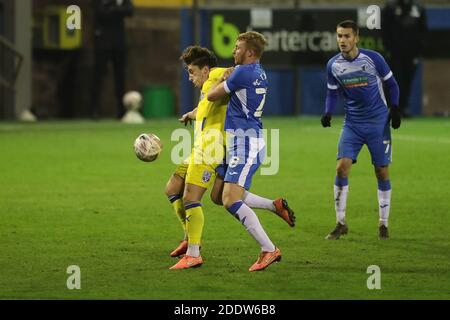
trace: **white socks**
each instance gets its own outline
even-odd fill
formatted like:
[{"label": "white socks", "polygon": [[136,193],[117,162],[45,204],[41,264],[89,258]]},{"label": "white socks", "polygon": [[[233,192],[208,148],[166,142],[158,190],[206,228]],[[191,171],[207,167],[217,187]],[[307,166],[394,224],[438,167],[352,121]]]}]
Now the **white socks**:
[{"label": "white socks", "polygon": [[257,216],[251,208],[242,201],[238,201],[231,206],[228,210],[231,213],[244,225],[246,229],[254,239],[258,242],[261,247],[262,251],[271,252],[275,251],[275,247],[265,232]]},{"label": "white socks", "polygon": [[345,214],[347,198],[349,188],[348,185],[339,187],[335,185],[334,186],[334,197],[335,205],[336,217],[336,221],[342,224],[345,224]]},{"label": "white socks", "polygon": [[251,208],[264,209],[269,210],[275,212],[275,207],[272,200],[265,198],[259,196],[254,194],[247,191],[244,192],[243,200],[245,204]]},{"label": "white socks", "polygon": [[390,210],[391,190],[384,191],[378,190],[378,194],[379,212],[379,219],[380,225],[384,225],[384,226],[388,227],[388,221]]},{"label": "white socks", "polygon": [[193,245],[189,244],[188,247],[188,251],[187,249],[186,255],[193,257],[198,257],[200,256],[200,252],[199,245]]},{"label": "white socks", "polygon": [[[349,189],[348,186],[348,179],[336,177],[334,187],[334,195],[336,215],[336,221],[342,224],[345,224],[345,215],[347,198]],[[378,192],[379,214],[379,224],[388,227],[388,221],[390,209],[391,191],[391,186],[389,180],[378,180]]]}]

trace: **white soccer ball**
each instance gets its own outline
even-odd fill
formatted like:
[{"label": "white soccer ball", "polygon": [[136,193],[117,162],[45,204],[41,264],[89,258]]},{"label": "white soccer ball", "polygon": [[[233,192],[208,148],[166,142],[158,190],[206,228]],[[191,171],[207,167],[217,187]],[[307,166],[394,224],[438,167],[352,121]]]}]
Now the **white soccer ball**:
[{"label": "white soccer ball", "polygon": [[162,150],[162,145],[161,141],[155,134],[149,133],[141,133],[136,139],[134,143],[134,148],[136,156],[141,160],[145,162],[151,162],[157,159],[158,156]]},{"label": "white soccer ball", "polygon": [[142,101],[142,96],[139,92],[135,91],[128,91],[123,97],[123,104],[126,108],[128,110],[137,110],[141,107]]}]

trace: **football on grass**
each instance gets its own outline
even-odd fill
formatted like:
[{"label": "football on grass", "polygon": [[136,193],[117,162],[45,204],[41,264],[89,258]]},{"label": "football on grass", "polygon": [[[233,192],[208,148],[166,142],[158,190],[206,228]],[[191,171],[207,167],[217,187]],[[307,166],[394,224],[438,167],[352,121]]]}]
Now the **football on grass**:
[{"label": "football on grass", "polygon": [[157,159],[158,156],[162,150],[162,145],[161,141],[155,134],[149,133],[141,133],[136,139],[134,143],[134,148],[136,156],[141,160],[145,162],[151,162]]}]

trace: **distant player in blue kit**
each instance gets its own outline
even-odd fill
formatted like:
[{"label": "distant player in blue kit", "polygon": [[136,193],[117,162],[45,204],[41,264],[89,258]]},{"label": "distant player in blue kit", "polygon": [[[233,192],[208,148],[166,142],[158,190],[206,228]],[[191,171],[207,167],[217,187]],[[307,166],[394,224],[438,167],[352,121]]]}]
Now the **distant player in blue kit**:
[{"label": "distant player in blue kit", "polygon": [[[389,238],[388,227],[388,221],[390,209],[391,189],[388,167],[391,161],[392,147],[390,128],[390,121],[394,129],[399,128],[401,123],[399,106],[399,89],[396,81],[389,67],[382,56],[374,51],[357,48],[359,29],[353,21],[347,20],[337,24],[337,41],[341,52],[329,60],[327,66],[327,92],[325,112],[321,119],[322,127],[331,127],[332,112],[337,103],[340,91],[344,97],[345,119],[339,142],[337,160],[337,173],[334,186],[334,195],[337,225],[334,230],[327,235],[326,239],[335,240],[348,233],[348,227],[345,221],[346,204],[348,192],[348,178],[352,164],[356,163],[358,154],[365,143],[370,152],[378,183],[379,221],[379,239],[385,239]],[[388,89],[388,104],[384,94],[383,85]]]},{"label": "distant player in blue kit", "polygon": [[[262,251],[258,259],[250,268],[249,272],[263,270],[271,264],[281,259],[281,252],[272,242],[265,232],[255,212],[242,200],[246,192],[250,187],[253,176],[263,160],[265,149],[265,143],[263,138],[261,117],[268,87],[268,82],[266,74],[259,62],[266,44],[264,36],[259,33],[251,31],[238,35],[233,55],[236,66],[230,76],[210,91],[208,95],[208,100],[213,101],[218,100],[229,93],[230,97],[225,120],[225,128],[227,135],[227,157],[226,165],[217,169],[219,176],[224,176],[224,186],[222,200],[225,208],[240,221],[253,238],[260,244]],[[288,208],[293,227],[295,220],[294,213]]]}]

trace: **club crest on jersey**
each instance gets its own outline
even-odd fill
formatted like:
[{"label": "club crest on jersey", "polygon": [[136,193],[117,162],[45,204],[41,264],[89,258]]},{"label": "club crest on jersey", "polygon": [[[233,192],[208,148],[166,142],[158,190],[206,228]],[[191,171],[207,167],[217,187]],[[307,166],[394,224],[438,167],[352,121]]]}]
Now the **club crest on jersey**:
[{"label": "club crest on jersey", "polygon": [[202,177],[202,181],[205,183],[209,182],[211,178],[212,175],[211,172],[205,170],[203,173]]},{"label": "club crest on jersey", "polygon": [[231,158],[229,165],[230,168],[233,168],[237,166],[239,162],[239,157],[235,156]]}]

